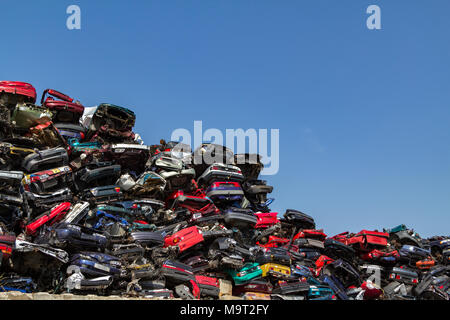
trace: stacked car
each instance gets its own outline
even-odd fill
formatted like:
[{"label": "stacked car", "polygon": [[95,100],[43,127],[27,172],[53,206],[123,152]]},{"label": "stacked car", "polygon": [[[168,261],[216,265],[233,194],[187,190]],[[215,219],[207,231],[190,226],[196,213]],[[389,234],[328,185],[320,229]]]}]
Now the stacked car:
[{"label": "stacked car", "polygon": [[260,154],[235,154],[225,146],[204,142],[193,151],[187,144],[161,140],[159,144],[144,145],[134,130],[137,115],[128,108],[109,103],[87,108],[69,96],[53,89],[43,91],[40,105],[36,105],[36,91],[30,83],[0,81],[0,284],[0,291],[38,292],[135,296],[149,298],[214,299],[235,298],[269,300],[353,300],[393,299],[410,300],[420,299],[448,300],[450,291],[450,237],[440,236],[424,239],[404,225],[382,230],[362,230],[357,233],[346,232],[330,236],[317,226],[313,217],[297,209],[288,209],[281,213],[271,210],[273,187],[259,177],[263,167]]}]

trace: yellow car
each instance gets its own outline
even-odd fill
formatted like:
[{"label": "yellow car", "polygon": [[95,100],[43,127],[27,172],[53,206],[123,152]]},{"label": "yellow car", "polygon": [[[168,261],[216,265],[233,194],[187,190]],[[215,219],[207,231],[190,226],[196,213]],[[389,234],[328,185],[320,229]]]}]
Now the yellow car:
[{"label": "yellow car", "polygon": [[34,153],[36,153],[35,150],[27,148],[23,148],[14,146],[11,146],[10,149],[10,154],[17,155],[25,156]]},{"label": "yellow car", "polygon": [[269,275],[276,277],[283,277],[290,276],[291,272],[290,267],[288,267],[283,265],[271,263],[267,263],[265,264],[260,266],[262,271],[262,277],[265,277]]},{"label": "yellow car", "polygon": [[20,161],[20,162],[27,156],[36,152],[34,149],[18,147],[6,142],[0,142],[0,151],[4,154],[10,157],[15,161]]}]

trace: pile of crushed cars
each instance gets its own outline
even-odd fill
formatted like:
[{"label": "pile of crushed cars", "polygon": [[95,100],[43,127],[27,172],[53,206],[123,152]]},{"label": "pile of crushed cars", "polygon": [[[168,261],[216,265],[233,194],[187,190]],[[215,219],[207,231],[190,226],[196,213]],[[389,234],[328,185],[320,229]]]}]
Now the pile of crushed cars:
[{"label": "pile of crushed cars", "polygon": [[272,186],[258,178],[263,166],[259,154],[235,154],[224,146],[204,143],[192,152],[188,146],[180,143],[160,141],[158,145],[145,145],[133,131],[136,119],[133,111],[116,105],[104,103],[89,109],[67,95],[52,89],[43,91],[40,105],[36,105],[36,90],[32,85],[22,82],[0,81],[0,291],[9,291],[87,294],[194,299],[218,299],[221,294],[221,283],[232,283],[232,296],[249,299],[306,300],[430,299],[449,300],[449,282],[450,240],[447,236],[424,239],[403,225],[381,231],[371,230],[329,236],[317,228],[314,219],[301,211],[289,209],[282,214],[270,210]]}]

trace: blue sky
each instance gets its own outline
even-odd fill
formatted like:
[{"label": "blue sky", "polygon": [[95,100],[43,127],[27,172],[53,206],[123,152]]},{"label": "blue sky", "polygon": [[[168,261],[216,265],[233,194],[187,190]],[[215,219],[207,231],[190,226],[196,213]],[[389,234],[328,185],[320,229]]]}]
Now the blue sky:
[{"label": "blue sky", "polygon": [[[78,1],[47,0],[10,2],[2,6],[2,49],[0,53],[1,79],[31,82],[40,94],[47,88],[54,88],[77,98],[86,106],[109,102],[131,108],[138,115],[135,131],[141,134],[147,144],[157,143],[160,138],[168,138],[175,128],[193,129],[193,120],[203,120],[203,128],[255,128],[280,129],[280,169],[277,175],[264,177],[274,187],[272,208],[280,212],[294,207],[313,216],[318,226],[331,235],[341,232],[390,227],[404,222],[424,236],[449,233],[450,219],[450,106],[450,19],[450,2],[443,0],[423,1],[331,0],[300,1],[236,0],[218,1]],[[81,30],[66,29],[66,7],[75,3],[81,7]],[[372,4],[380,5],[382,30],[368,30],[366,8]]]}]

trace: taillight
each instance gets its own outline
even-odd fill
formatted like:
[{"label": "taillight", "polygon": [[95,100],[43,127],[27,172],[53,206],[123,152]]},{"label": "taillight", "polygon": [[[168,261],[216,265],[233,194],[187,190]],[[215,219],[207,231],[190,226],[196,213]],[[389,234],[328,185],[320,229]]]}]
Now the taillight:
[{"label": "taillight", "polygon": [[30,183],[32,183],[40,180],[40,176],[34,176],[30,177]]},{"label": "taillight", "polygon": [[118,193],[120,192],[120,187],[116,187],[116,188],[113,189]]},{"label": "taillight", "polygon": [[412,282],[413,284],[417,284],[418,283],[418,279],[413,279]]},{"label": "taillight", "polygon": [[2,253],[7,254],[11,254],[12,252],[12,248],[9,248],[5,246],[6,247],[2,247],[0,250]]}]

